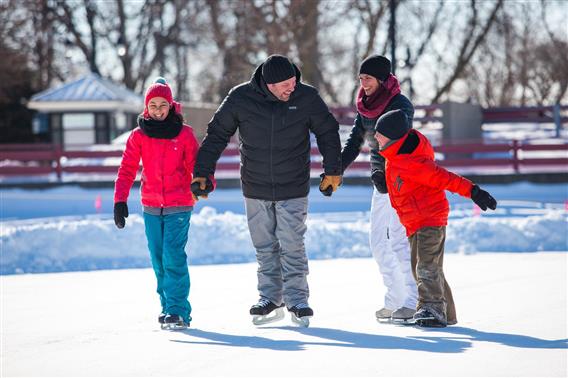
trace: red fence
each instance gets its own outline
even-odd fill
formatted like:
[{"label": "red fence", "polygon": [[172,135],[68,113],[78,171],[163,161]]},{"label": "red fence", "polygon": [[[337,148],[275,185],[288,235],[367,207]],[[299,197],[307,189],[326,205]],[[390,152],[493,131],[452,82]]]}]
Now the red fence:
[{"label": "red fence", "polygon": [[[437,160],[441,165],[457,171],[480,174],[500,172],[505,173],[526,173],[568,172],[568,143],[564,142],[556,144],[528,144],[517,141],[507,143],[491,144],[473,143],[451,144],[443,144],[435,148]],[[116,175],[122,151],[65,150],[51,145],[36,145],[0,145],[0,177],[46,175],[54,174],[60,181],[65,174],[101,174]],[[217,166],[217,171],[221,177],[238,177],[240,164],[238,148],[229,146],[223,154]],[[368,150],[362,150],[362,159],[354,162],[347,171],[347,175],[367,175],[369,169]],[[321,157],[317,148],[313,147],[311,152],[313,173],[318,175],[321,168]],[[114,158],[111,162],[105,159]]]},{"label": "red fence", "polygon": [[[563,124],[568,122],[568,116],[564,115],[568,110],[568,105],[558,105],[554,106],[513,107],[502,107],[482,108],[483,123],[517,123],[521,122],[534,123],[555,123],[559,122]],[[420,123],[433,122],[441,122],[441,104],[432,104],[430,105],[419,105],[415,106],[416,113],[413,120]],[[340,124],[349,125],[353,124],[356,113],[355,107],[335,107],[330,109]]]}]

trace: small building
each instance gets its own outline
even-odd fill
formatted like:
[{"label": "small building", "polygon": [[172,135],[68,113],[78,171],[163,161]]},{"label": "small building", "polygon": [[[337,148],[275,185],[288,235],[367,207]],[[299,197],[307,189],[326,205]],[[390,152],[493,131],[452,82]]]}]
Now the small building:
[{"label": "small building", "polygon": [[43,91],[32,96],[27,106],[38,112],[34,117],[33,126],[33,132],[40,135],[45,142],[67,146],[76,145],[108,144],[115,137],[136,126],[136,118],[143,108],[143,97],[126,88],[101,77],[93,72],[74,81]]}]

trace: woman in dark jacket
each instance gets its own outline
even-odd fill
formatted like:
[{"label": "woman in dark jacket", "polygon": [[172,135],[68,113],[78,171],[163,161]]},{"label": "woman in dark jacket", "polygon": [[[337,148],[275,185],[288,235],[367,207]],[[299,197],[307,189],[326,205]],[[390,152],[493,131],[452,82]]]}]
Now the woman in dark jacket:
[{"label": "woman in dark jacket", "polygon": [[390,202],[385,181],[385,160],[379,153],[379,146],[374,138],[376,122],[381,115],[389,111],[399,109],[405,113],[411,126],[414,113],[413,105],[400,91],[398,80],[391,72],[391,62],[383,56],[373,55],[364,60],[361,64],[359,72],[360,87],[357,98],[357,114],[352,131],[342,153],[343,171],[352,163],[359,154],[365,141],[370,145],[371,177],[374,187],[370,219],[370,246],[373,256],[377,262],[386,288],[383,308],[375,312],[378,321],[398,321],[403,322],[412,319],[415,311],[417,298],[417,289],[411,270],[409,244],[403,227]]}]

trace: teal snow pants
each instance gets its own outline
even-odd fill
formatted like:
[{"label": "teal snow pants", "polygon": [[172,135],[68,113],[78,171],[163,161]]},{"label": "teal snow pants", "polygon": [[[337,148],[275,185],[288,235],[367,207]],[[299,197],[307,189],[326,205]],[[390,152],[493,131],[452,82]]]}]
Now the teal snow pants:
[{"label": "teal snow pants", "polygon": [[157,292],[160,298],[163,313],[180,315],[188,324],[191,320],[191,308],[188,298],[190,286],[190,280],[185,249],[188,239],[191,212],[183,212],[165,215],[152,215],[144,212],[145,230],[153,268],[157,279]]}]

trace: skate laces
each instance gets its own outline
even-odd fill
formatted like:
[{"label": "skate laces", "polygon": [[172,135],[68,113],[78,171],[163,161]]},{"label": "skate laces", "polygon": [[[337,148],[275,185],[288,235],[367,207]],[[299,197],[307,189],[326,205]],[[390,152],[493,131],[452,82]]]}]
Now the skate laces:
[{"label": "skate laces", "polygon": [[267,307],[271,302],[269,300],[262,298],[258,301],[258,303],[253,306],[255,307]]},{"label": "skate laces", "polygon": [[301,304],[296,304],[298,305],[294,306],[296,309],[309,308],[309,305],[306,303],[299,303]]}]

